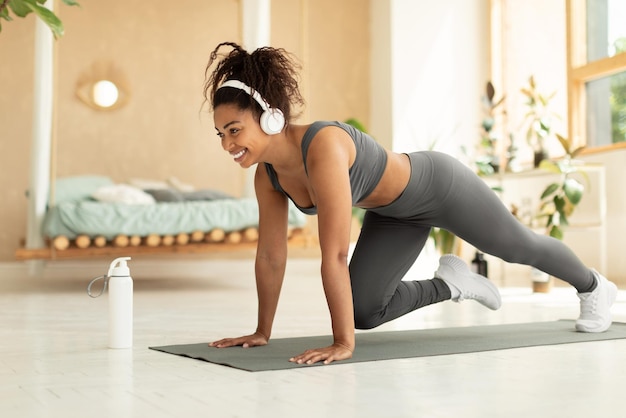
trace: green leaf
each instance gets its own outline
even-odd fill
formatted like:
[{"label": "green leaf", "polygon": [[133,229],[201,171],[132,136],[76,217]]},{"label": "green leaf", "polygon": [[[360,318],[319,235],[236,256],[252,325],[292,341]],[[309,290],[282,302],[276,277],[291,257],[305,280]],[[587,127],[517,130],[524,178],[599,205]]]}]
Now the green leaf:
[{"label": "green leaf", "polygon": [[0,18],[2,18],[8,21],[12,21],[13,20],[11,16],[10,16],[8,12],[8,8],[4,8],[0,10]]},{"label": "green leaf", "polygon": [[554,214],[549,214],[551,215],[547,215],[546,222],[546,228],[552,227],[550,226],[553,225],[553,220]]},{"label": "green leaf", "polygon": [[564,192],[570,202],[574,205],[578,204],[582,198],[584,190],[584,185],[575,179],[569,178],[564,181],[563,188]]},{"label": "green leaf", "polygon": [[541,196],[541,200],[542,200],[552,194],[557,190],[559,189],[559,184],[557,183],[552,183],[545,189]]},{"label": "green leaf", "polygon": [[540,162],[539,168],[550,172],[560,174],[561,170],[559,166],[554,162],[550,160],[545,159]]},{"label": "green leaf", "polygon": [[554,195],[553,201],[555,205],[556,210],[560,213],[563,213],[563,210],[565,206],[565,200],[562,196],[556,195],[555,197]]},{"label": "green leaf", "polygon": [[367,131],[363,124],[358,120],[355,118],[350,118],[346,120],[343,122],[361,131],[362,132],[367,133]]},{"label": "green leaf", "polygon": [[479,175],[486,176],[493,175],[495,172],[494,168],[488,162],[484,162],[476,161],[476,165],[478,169]]},{"label": "green leaf", "polygon": [[570,148],[570,141],[562,136],[558,134],[556,134],[556,136],[564,150],[565,150],[566,154],[571,155]]},{"label": "green leaf", "polygon": [[80,5],[77,1],[73,0],[62,0],[63,2],[64,3],[69,6],[80,6]]},{"label": "green leaf", "polygon": [[565,211],[566,207],[566,203],[565,199],[559,196],[557,196],[554,200],[557,211],[559,215],[558,220],[558,222],[552,222],[556,225],[568,225],[567,215]]},{"label": "green leaf", "polygon": [[549,234],[550,236],[559,240],[562,240],[563,238],[563,232],[559,226],[554,225],[550,230]]},{"label": "green leaf", "polygon": [[569,225],[568,218],[567,220],[567,215],[565,212],[565,206],[564,206],[558,211],[559,215],[559,220],[558,224],[561,225]]},{"label": "green leaf", "polygon": [[32,8],[29,6],[37,6],[34,0],[9,0],[8,4],[11,9],[15,15],[22,18],[32,12]]},{"label": "green leaf", "polygon": [[495,124],[495,119],[491,117],[487,117],[485,118],[484,118],[482,123],[482,127],[486,132],[490,132]]},{"label": "green leaf", "polygon": [[359,225],[362,225],[364,217],[366,212],[364,209],[357,207],[353,207],[352,210],[352,216],[358,221]]},{"label": "green leaf", "polygon": [[28,7],[30,7],[33,12],[39,16],[42,20],[52,31],[56,39],[57,38],[63,36],[64,30],[63,24],[56,15],[46,8],[33,3],[27,3]]}]

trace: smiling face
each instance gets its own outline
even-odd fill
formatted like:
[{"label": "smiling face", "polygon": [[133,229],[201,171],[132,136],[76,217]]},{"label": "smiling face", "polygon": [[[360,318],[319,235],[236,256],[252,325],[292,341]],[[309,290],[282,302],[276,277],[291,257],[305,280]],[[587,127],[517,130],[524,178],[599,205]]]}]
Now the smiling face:
[{"label": "smiling face", "polygon": [[242,168],[247,168],[260,161],[261,154],[264,149],[267,142],[268,135],[263,132],[258,122],[250,110],[243,110],[235,105],[225,104],[217,106],[214,110],[214,121],[218,136],[220,137],[223,149],[229,153]]}]

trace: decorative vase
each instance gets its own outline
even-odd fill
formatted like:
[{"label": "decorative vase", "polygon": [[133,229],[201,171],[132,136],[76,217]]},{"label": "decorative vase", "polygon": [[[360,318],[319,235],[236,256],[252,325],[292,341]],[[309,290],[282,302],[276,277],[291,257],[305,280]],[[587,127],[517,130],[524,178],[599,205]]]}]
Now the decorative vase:
[{"label": "decorative vase", "polygon": [[534,168],[538,168],[541,162],[546,159],[548,158],[548,154],[543,148],[539,148],[534,150],[534,161],[533,159]]},{"label": "decorative vase", "polygon": [[553,278],[549,275],[533,267],[531,272],[532,282],[532,289],[534,293],[548,293],[552,290],[553,282]]},{"label": "decorative vase", "polygon": [[532,287],[533,293],[549,293],[552,289],[553,285],[553,281],[551,279],[545,282],[534,282],[532,283]]}]

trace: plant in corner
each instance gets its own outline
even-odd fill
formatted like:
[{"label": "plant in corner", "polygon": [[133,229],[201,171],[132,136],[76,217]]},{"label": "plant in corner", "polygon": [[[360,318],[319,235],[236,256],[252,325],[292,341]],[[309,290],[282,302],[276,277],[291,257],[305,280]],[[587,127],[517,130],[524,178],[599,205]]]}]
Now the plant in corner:
[{"label": "plant in corner", "polygon": [[526,127],[526,139],[529,146],[533,149],[534,157],[534,168],[538,167],[542,161],[548,157],[544,142],[552,135],[552,121],[558,115],[550,110],[550,102],[557,92],[555,91],[548,95],[539,92],[533,75],[530,75],[527,86],[521,89],[522,94],[527,97],[526,105],[528,109],[524,119],[524,124]]},{"label": "plant in corner", "polygon": [[548,160],[543,160],[540,165],[540,168],[560,175],[560,181],[549,184],[541,194],[540,212],[538,216],[540,218],[546,217],[546,229],[550,236],[562,240],[564,233],[563,228],[569,224],[568,220],[583,197],[585,186],[577,179],[573,175],[578,172],[586,178],[586,172],[581,168],[581,164],[577,164],[573,159],[586,147],[582,146],[575,148],[571,140],[560,135],[556,134],[557,138],[565,151],[565,158],[556,161]]},{"label": "plant in corner", "polygon": [[[495,89],[490,80],[486,85],[485,94],[481,97],[481,101],[485,115],[482,121],[481,126],[482,130],[481,135],[480,147],[484,154],[476,159],[476,164],[480,175],[490,175],[498,172],[500,165],[500,159],[497,153],[497,144],[499,140],[499,136],[494,129],[496,122],[498,108],[502,105],[505,99],[504,95],[495,101]],[[502,110],[502,114],[505,114],[505,110]]]},{"label": "plant in corner", "polygon": [[[39,17],[52,31],[55,37],[58,38],[62,36],[64,32],[64,28],[60,19],[49,9],[43,6],[47,0],[0,0],[0,18],[9,21],[13,20],[9,12],[9,8],[14,15],[21,18],[25,18],[28,14],[33,13]],[[73,0],[62,0],[66,5],[73,6],[79,5],[77,1]]]},{"label": "plant in corner", "polygon": [[[556,133],[556,137],[563,148],[565,155],[562,159],[556,160],[543,159],[540,163],[538,168],[557,174],[559,179],[546,187],[541,194],[539,212],[536,216],[537,219],[545,218],[546,233],[552,237],[562,241],[565,227],[570,224],[568,218],[572,215],[576,207],[582,199],[585,187],[574,175],[578,173],[588,181],[586,172],[581,168],[582,164],[573,160],[585,147],[575,147],[571,140]],[[534,268],[531,271],[533,292],[544,293],[549,292],[553,284],[553,277]]]}]

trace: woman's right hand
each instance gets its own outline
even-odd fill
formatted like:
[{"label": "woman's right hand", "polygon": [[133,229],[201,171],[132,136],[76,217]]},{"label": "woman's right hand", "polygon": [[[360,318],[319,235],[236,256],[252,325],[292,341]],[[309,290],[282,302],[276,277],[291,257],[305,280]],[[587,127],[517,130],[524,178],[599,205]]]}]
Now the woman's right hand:
[{"label": "woman's right hand", "polygon": [[241,346],[244,348],[267,345],[269,339],[260,333],[256,332],[256,333],[249,335],[236,338],[226,338],[216,341],[209,343],[209,347],[224,348],[226,347]]}]

